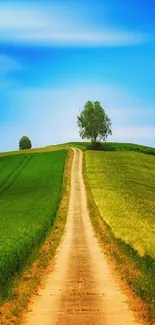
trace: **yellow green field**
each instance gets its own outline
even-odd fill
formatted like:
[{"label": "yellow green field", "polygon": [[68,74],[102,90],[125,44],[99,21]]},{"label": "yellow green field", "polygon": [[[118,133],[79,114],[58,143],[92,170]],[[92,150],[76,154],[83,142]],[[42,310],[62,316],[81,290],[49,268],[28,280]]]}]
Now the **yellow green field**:
[{"label": "yellow green field", "polygon": [[99,209],[101,215],[104,220],[111,228],[115,236],[131,246],[138,252],[140,256],[148,255],[153,258],[155,258],[155,178],[155,157],[153,156],[135,152],[102,152],[86,151],[86,166],[89,183],[96,203]]}]

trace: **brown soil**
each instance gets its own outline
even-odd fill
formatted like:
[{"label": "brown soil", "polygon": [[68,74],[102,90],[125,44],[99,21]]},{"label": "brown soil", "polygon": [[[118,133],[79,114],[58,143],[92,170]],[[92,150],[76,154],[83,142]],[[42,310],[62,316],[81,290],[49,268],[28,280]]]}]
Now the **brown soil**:
[{"label": "brown soil", "polygon": [[91,225],[88,213],[85,188],[82,173],[82,153],[79,149],[74,149],[74,157],[72,166],[71,189],[68,217],[64,235],[55,258],[55,266],[53,271],[48,277],[43,289],[41,289],[32,306],[27,316],[26,325],[96,325],[134,325],[138,324],[128,306],[127,296],[122,291],[119,286],[115,281],[103,253],[100,248]]}]

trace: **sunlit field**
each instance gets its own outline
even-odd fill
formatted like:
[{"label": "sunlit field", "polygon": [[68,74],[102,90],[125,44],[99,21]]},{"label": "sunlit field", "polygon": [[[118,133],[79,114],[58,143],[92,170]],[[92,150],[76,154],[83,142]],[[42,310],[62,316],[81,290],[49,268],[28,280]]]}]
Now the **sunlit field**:
[{"label": "sunlit field", "polygon": [[120,239],[129,244],[142,256],[146,254],[154,258],[155,258],[155,157],[153,156],[135,152],[102,152],[86,151],[86,166],[89,183],[96,203],[99,209],[101,215],[104,220],[111,228],[115,236]]}]

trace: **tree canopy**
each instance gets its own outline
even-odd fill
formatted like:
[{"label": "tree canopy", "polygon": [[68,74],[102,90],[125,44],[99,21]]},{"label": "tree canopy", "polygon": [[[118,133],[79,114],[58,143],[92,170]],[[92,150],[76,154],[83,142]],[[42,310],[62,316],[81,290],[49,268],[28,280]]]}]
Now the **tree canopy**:
[{"label": "tree canopy", "polygon": [[32,146],[31,140],[26,136],[24,136],[20,139],[19,144],[19,149],[22,150],[26,149],[30,149]]},{"label": "tree canopy", "polygon": [[80,114],[77,118],[78,121],[79,133],[82,139],[86,139],[91,140],[92,143],[96,144],[96,143],[101,141],[105,141],[108,135],[112,135],[111,124],[110,118],[106,115],[105,111],[102,107],[98,101],[93,102],[91,101],[87,101],[83,108],[83,109]]}]

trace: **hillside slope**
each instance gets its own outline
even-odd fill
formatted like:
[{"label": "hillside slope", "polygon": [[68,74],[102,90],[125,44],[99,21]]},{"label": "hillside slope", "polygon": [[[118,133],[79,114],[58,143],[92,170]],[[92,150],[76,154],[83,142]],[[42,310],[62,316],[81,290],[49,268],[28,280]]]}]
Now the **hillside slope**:
[{"label": "hillside slope", "polygon": [[[100,147],[99,145],[99,150],[102,151],[134,151],[148,154],[153,155],[155,155],[155,148],[137,144],[129,143],[110,142],[104,142],[106,143],[102,143]],[[82,150],[91,150],[92,148],[91,143],[89,142],[70,142],[63,145],[69,146],[76,147]]]},{"label": "hillside slope", "polygon": [[[82,142],[71,142],[55,145],[47,146],[38,148],[34,148],[25,150],[20,150],[5,152],[0,152],[0,157],[2,156],[21,155],[26,154],[41,153],[54,151],[66,149],[73,147],[81,149],[83,151],[87,150],[91,150],[91,143],[89,142],[84,142],[80,141]],[[134,151],[148,154],[153,155],[155,155],[155,148],[142,145],[129,143],[110,142],[106,142],[101,144],[100,150],[105,151]]]}]

